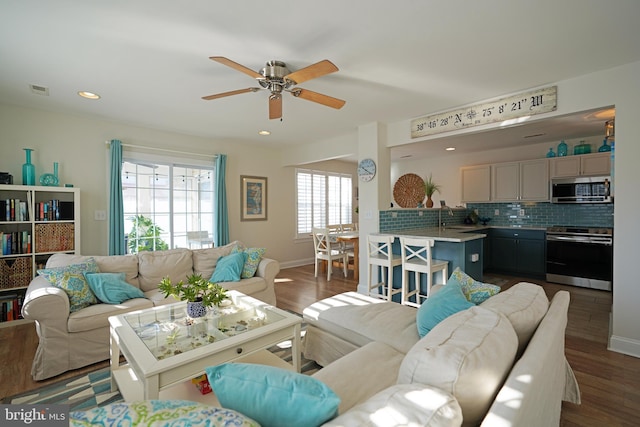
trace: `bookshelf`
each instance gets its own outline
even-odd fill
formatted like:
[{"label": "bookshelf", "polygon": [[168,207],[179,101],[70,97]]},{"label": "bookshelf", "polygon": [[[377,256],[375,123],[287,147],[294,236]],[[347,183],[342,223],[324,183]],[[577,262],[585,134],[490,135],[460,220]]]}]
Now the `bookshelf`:
[{"label": "bookshelf", "polygon": [[54,253],[80,253],[80,190],[76,188],[14,185],[0,185],[0,328],[28,321],[21,318],[20,311],[26,288],[39,269],[44,267],[48,258]]}]

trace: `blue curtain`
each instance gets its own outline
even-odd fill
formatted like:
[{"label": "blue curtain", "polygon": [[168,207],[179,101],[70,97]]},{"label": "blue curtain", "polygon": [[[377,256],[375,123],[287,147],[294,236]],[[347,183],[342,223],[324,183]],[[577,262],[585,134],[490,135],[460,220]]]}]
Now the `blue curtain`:
[{"label": "blue curtain", "polygon": [[121,173],[122,167],[122,145],[120,140],[111,140],[110,145],[110,156],[111,160],[110,169],[110,185],[109,208],[109,255],[121,255],[125,254],[125,236],[124,225],[123,202]]},{"label": "blue curtain", "polygon": [[226,173],[226,155],[218,154],[216,160],[216,168],[215,170],[216,176],[215,180],[216,186],[215,198],[216,197],[214,209],[215,215],[215,229],[214,238],[216,246],[222,246],[229,243],[229,233],[228,214],[225,177]]}]

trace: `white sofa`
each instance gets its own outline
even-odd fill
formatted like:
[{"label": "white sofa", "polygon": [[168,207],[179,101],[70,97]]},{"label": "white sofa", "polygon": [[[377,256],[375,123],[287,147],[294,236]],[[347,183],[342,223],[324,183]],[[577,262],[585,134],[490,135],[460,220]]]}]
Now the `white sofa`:
[{"label": "white sofa", "polygon": [[[143,291],[145,298],[134,298],[118,304],[95,304],[70,313],[69,299],[65,291],[51,284],[41,276],[35,277],[27,288],[22,312],[25,319],[34,320],[39,339],[39,344],[34,358],[31,372],[34,380],[42,380],[67,371],[109,359],[109,330],[108,317],[176,301],[172,298],[165,298],[157,287],[163,277],[169,276],[174,284],[192,274],[200,274],[205,278],[211,277],[219,257],[230,254],[234,247],[243,243],[237,241],[221,247],[194,250],[178,249],[119,256],[93,256],[101,272],[125,272],[125,281]],[[222,282],[225,288],[239,291],[272,305],[276,305],[274,280],[280,269],[279,263],[272,259],[262,258],[254,277],[234,282]],[[61,267],[86,261],[90,256],[55,254],[47,260],[46,268]]]},{"label": "white sofa", "polygon": [[303,311],[308,326],[304,342],[304,356],[325,366],[313,375],[330,387],[341,399],[338,417],[329,422],[326,426],[367,426],[422,425],[453,426],[463,425],[504,426],[559,426],[562,399],[580,404],[579,387],[564,354],[564,339],[569,301],[569,292],[559,290],[550,303],[541,286],[522,282],[490,298],[481,304],[455,314],[442,321],[423,337],[419,337],[416,325],[416,309],[352,292],[342,294],[314,303]]}]

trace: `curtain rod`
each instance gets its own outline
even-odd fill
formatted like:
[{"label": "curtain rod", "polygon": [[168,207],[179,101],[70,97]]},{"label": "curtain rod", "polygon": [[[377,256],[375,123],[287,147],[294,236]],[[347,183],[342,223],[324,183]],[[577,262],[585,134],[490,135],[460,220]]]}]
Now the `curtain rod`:
[{"label": "curtain rod", "polygon": [[[155,151],[159,151],[171,153],[182,154],[197,156],[217,158],[218,154],[207,154],[197,153],[182,151],[158,148],[139,145],[121,143],[121,146],[126,147],[138,148],[150,150]],[[110,145],[111,141],[109,140],[105,141],[105,145]]]}]

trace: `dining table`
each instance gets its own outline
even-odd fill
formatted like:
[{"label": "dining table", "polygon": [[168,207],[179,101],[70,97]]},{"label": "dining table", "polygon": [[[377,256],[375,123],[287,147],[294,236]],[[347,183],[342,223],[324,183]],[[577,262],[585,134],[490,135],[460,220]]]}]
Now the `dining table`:
[{"label": "dining table", "polygon": [[335,237],[336,240],[340,242],[349,243],[353,244],[354,258],[354,280],[357,281],[359,280],[359,231],[344,231],[340,232],[330,233],[330,235]]}]

